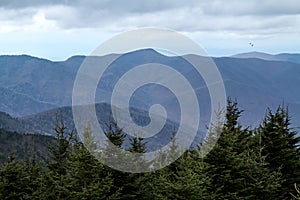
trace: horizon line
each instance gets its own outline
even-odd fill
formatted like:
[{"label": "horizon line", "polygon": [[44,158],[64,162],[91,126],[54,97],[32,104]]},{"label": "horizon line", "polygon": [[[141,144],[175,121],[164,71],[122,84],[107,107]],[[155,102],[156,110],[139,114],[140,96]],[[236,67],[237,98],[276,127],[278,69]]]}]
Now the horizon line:
[{"label": "horizon line", "polygon": [[[255,54],[253,53],[259,54],[263,54],[267,56],[276,56],[284,54],[296,55],[299,54],[300,56],[300,51],[299,53],[293,52],[289,52],[271,53],[260,51],[248,51],[244,52],[236,53],[229,55],[222,55],[218,56],[210,55],[198,55],[201,56],[215,58],[224,58],[228,57],[239,58],[234,56],[241,56],[249,54]],[[71,55],[67,57],[64,59],[54,59],[43,57],[37,55],[33,55],[25,53],[23,54],[0,54],[0,57],[7,56],[26,56],[41,59],[47,60],[53,62],[63,62],[68,60],[73,57],[90,57],[88,56],[95,57],[103,57],[101,56],[91,55],[77,54]],[[133,52],[150,50],[154,51],[159,54],[168,57],[184,56],[189,55],[197,55],[195,54],[190,53],[192,54],[177,55],[169,54],[165,51],[158,50],[153,48],[143,48],[145,49],[141,49],[133,50],[128,52],[120,53],[109,53],[102,56],[116,55],[121,55],[129,53],[133,53]],[[244,57],[246,58],[250,58],[252,57]],[[257,58],[258,57],[254,57],[252,58]],[[244,58],[243,57],[239,57],[242,58]]]}]

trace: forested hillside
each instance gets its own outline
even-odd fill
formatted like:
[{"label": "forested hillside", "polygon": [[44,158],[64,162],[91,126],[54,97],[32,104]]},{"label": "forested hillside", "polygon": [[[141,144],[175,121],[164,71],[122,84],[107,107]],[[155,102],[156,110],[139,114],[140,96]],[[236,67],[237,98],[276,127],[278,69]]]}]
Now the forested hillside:
[{"label": "forested hillside", "polygon": [[[16,159],[17,155],[6,152],[7,160],[0,169],[0,199],[263,199],[300,199],[300,195],[296,188],[300,187],[300,159],[299,138],[290,121],[287,108],[281,106],[272,111],[268,110],[266,115],[260,126],[254,129],[248,128],[238,122],[243,113],[238,107],[236,102],[229,99],[226,114],[226,122],[221,130],[216,127],[208,132],[210,136],[216,131],[220,131],[220,139],[206,157],[200,158],[203,151],[200,143],[198,148],[192,148],[184,153],[178,160],[167,167],[154,172],[134,174],[118,171],[106,166],[93,157],[81,142],[77,139],[76,134],[66,134],[67,130],[63,122],[58,123],[55,130],[57,134],[54,143],[47,148],[50,154],[46,159],[37,159],[35,151],[29,151],[31,156],[24,156],[23,160]],[[41,145],[52,139],[40,136],[23,136],[11,132],[1,131],[1,142],[14,144],[18,146],[20,142]],[[109,129],[106,133],[114,144],[121,146],[125,136],[121,130]],[[139,152],[147,152],[147,144],[142,140],[137,138],[132,140],[128,151]],[[86,128],[84,135],[88,138],[92,138],[92,130]],[[105,151],[100,153],[104,155],[109,151]],[[21,149],[17,149],[18,154]]]},{"label": "forested hillside", "polygon": [[49,156],[48,145],[54,142],[54,137],[47,136],[41,135],[25,134],[21,134],[14,132],[7,131],[3,129],[0,129],[0,165],[1,165],[6,161],[7,161],[8,156],[12,156],[18,160],[32,159],[34,157],[39,160],[41,160],[45,159]]}]

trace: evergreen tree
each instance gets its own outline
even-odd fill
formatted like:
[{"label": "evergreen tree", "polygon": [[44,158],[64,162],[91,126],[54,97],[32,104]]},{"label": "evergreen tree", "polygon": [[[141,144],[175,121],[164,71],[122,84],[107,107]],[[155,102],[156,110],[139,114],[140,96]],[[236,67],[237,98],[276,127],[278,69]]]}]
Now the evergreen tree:
[{"label": "evergreen tree", "polygon": [[[118,165],[122,165],[126,168],[126,153],[124,149],[122,149],[123,143],[126,137],[127,136],[123,133],[123,129],[118,126],[117,121],[113,120],[109,122],[109,123],[106,130],[104,130],[104,132],[106,136],[111,143],[108,143],[106,147],[103,151],[101,155],[101,159],[107,164],[115,166]],[[112,178],[114,181],[114,187],[112,190],[120,192],[120,198],[121,198],[125,195],[122,191],[124,184],[128,182],[127,177],[128,173],[111,168],[108,165],[104,166],[104,171],[109,174],[111,174]]]},{"label": "evergreen tree", "polygon": [[37,199],[66,199],[70,197],[70,191],[71,189],[66,182],[68,174],[67,175],[68,165],[67,160],[68,160],[72,150],[71,146],[73,138],[73,132],[67,135],[66,131],[67,127],[65,126],[63,120],[61,115],[59,120],[57,119],[55,130],[56,132],[56,140],[55,144],[49,144],[50,157],[47,163],[47,167],[45,171],[39,179],[41,186],[35,194]]},{"label": "evergreen tree", "polygon": [[113,120],[108,124],[108,129],[104,131],[104,132],[106,136],[114,145],[118,147],[122,147],[122,145],[126,136],[123,132],[123,129],[118,126],[117,121]]},{"label": "evergreen tree", "polygon": [[208,188],[210,184],[210,179],[204,170],[204,163],[200,162],[193,158],[192,152],[187,152],[182,156],[175,162],[168,166],[153,173],[149,173],[144,177],[148,177],[147,181],[142,182],[140,190],[143,191],[143,199],[214,199],[214,194],[210,192]]},{"label": "evergreen tree", "polygon": [[14,156],[15,155],[11,154],[8,159],[7,163],[5,163],[0,170],[0,199],[33,199],[35,191],[38,189],[39,185],[38,178],[41,173],[41,166],[34,157],[32,160],[20,161],[15,160]]},{"label": "evergreen tree", "polygon": [[[127,173],[121,172],[122,176],[122,180],[118,180],[118,182],[120,182],[122,186],[121,194],[121,199],[140,199],[144,197],[144,194],[140,192],[140,184],[145,180],[144,177],[144,173]],[[138,137],[136,136],[129,140],[131,141],[130,146],[127,150],[132,153],[138,153],[133,155],[131,154],[127,154],[127,160],[126,160],[132,168],[136,168],[132,171],[137,170],[139,170],[144,169],[148,167],[148,165],[143,155],[142,154],[146,152],[146,143],[143,142],[143,138]]]},{"label": "evergreen tree", "polygon": [[282,174],[278,171],[273,171],[267,168],[268,163],[266,161],[266,157],[261,155],[260,150],[260,145],[257,144],[255,148],[246,150],[242,153],[238,155],[238,159],[235,160],[236,167],[232,169],[236,171],[235,177],[231,181],[235,182],[239,180],[242,187],[237,189],[237,196],[243,199],[254,199],[258,200],[259,199],[263,200],[268,199],[274,199],[278,198],[277,193],[280,189],[282,181]]},{"label": "evergreen tree", "polygon": [[50,155],[50,159],[48,163],[48,168],[52,171],[56,173],[61,175],[65,175],[66,174],[67,166],[67,159],[70,153],[70,143],[71,137],[68,137],[65,132],[67,128],[61,120],[60,124],[56,124],[56,129],[55,127],[56,135],[56,142],[55,144],[51,144],[49,145]]},{"label": "evergreen tree", "polygon": [[118,199],[118,191],[113,191],[113,186],[114,182],[110,174],[105,172],[103,164],[98,161],[85,147],[81,142],[77,142],[75,146],[74,151],[70,157],[68,161],[69,166],[68,171],[69,176],[67,178],[68,184],[70,184],[70,188],[72,189],[71,194],[71,199],[87,199],[85,200],[94,199]]},{"label": "evergreen tree", "polygon": [[13,154],[9,156],[8,161],[8,162],[4,164],[5,165],[1,167],[0,172],[0,199],[10,200],[19,199],[25,199],[26,195],[26,193],[24,190],[25,187],[27,187],[25,181],[26,177],[24,172],[23,167],[20,163],[20,162],[16,161]]},{"label": "evergreen tree", "polygon": [[98,145],[95,137],[92,132],[91,124],[88,124],[84,126],[83,137],[83,143],[86,148],[93,154],[95,154],[98,148]]},{"label": "evergreen tree", "polygon": [[138,153],[145,153],[146,151],[146,143],[143,142],[143,138],[137,137],[133,137],[131,140],[131,144],[129,149],[127,149],[131,152]]},{"label": "evergreen tree", "polygon": [[23,164],[23,169],[26,179],[22,181],[25,186],[24,189],[26,192],[26,197],[25,195],[24,199],[34,199],[35,197],[35,193],[39,188],[40,187],[39,178],[42,174],[43,173],[42,164],[38,161],[34,155],[33,154],[33,158],[31,160],[29,159],[25,160],[25,161]]},{"label": "evergreen tree", "polygon": [[262,146],[264,147],[262,150],[262,155],[266,156],[266,160],[269,164],[268,167],[274,171],[280,170],[283,177],[283,181],[282,185],[281,190],[278,194],[280,198],[285,199],[290,199],[290,195],[294,190],[294,184],[300,184],[300,158],[299,147],[300,137],[297,136],[297,132],[290,128],[290,119],[288,113],[288,109],[283,106],[279,106],[274,114],[269,108],[267,115],[260,126],[258,130],[257,136],[261,137]]},{"label": "evergreen tree", "polygon": [[[247,128],[243,129],[241,125],[237,122],[242,112],[237,107],[237,103],[228,99],[227,111],[226,116],[226,120],[219,138],[214,147],[204,159],[209,165],[207,169],[209,175],[212,179],[212,185],[214,185],[214,190],[217,194],[216,199],[272,199],[279,186],[280,178],[280,174],[268,170],[262,157],[254,149],[253,151],[249,150],[251,143],[251,133]],[[258,193],[263,195],[257,197]]]},{"label": "evergreen tree", "polygon": [[[214,147],[205,158],[204,161],[209,164],[208,172],[212,179],[212,183],[215,187],[216,192],[221,196],[223,196],[227,198],[236,199],[237,188],[240,184],[233,175],[233,169],[235,169],[237,163],[241,162],[241,158],[237,155],[242,152],[241,141],[240,142],[241,135],[246,131],[242,130],[242,127],[238,124],[238,120],[242,112],[237,107],[237,103],[232,101],[230,98],[228,101],[226,116],[226,122],[223,127],[222,131],[218,140]],[[229,183],[232,178],[236,180],[236,184],[232,185]],[[234,181],[230,182],[233,183]]]},{"label": "evergreen tree", "polygon": [[273,113],[270,109],[258,129],[252,130],[243,127],[239,122],[242,111],[238,109],[236,102],[228,98],[228,103],[225,122],[219,121],[210,130],[204,141],[205,145],[201,146],[197,149],[190,149],[168,166],[155,172],[143,173],[129,173],[113,169],[103,164],[93,156],[99,153],[102,160],[107,161],[111,158],[128,169],[135,167],[147,167],[151,164],[155,167],[166,161],[174,161],[180,153],[174,138],[168,154],[160,154],[158,159],[154,162],[145,164],[143,155],[147,150],[146,143],[140,137],[133,137],[128,148],[117,153],[114,147],[124,148],[125,133],[118,126],[116,121],[112,121],[104,132],[111,142],[103,149],[99,151],[98,146],[89,124],[84,127],[83,141],[79,142],[76,136],[68,132],[62,120],[57,120],[55,143],[49,146],[50,158],[45,162],[34,155],[28,155],[26,159],[21,161],[15,159],[14,153],[10,155],[7,162],[0,167],[0,199],[136,199],[292,199],[299,199],[300,159],[300,152],[299,148],[300,138],[291,127],[287,108],[281,106]]}]

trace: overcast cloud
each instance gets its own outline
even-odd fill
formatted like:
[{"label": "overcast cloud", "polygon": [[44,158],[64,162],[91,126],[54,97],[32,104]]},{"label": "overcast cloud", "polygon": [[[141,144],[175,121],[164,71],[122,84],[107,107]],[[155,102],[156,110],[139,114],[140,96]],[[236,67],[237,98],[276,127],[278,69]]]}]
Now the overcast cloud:
[{"label": "overcast cloud", "polygon": [[[57,34],[73,33],[72,37],[76,38],[76,35],[87,36],[97,32],[105,38],[109,37],[109,35],[136,28],[143,27],[157,27],[173,29],[184,33],[205,44],[209,50],[217,47],[213,40],[225,40],[230,41],[232,46],[239,44],[243,40],[256,40],[261,41],[266,40],[262,44],[266,45],[271,42],[271,39],[281,39],[283,49],[280,51],[298,51],[295,46],[288,49],[286,48],[293,37],[296,41],[300,34],[300,4],[299,0],[287,0],[283,1],[263,0],[251,0],[247,1],[233,0],[229,0],[225,1],[221,0],[189,0],[187,1],[181,0],[76,0],[72,1],[48,0],[0,0],[0,33],[7,41],[9,36],[19,36],[30,33],[37,34],[42,31],[46,40],[48,36],[51,41],[51,31],[57,36],[63,38]],[[276,45],[270,43],[270,51],[274,53]],[[293,43],[299,46],[299,42],[294,41]],[[5,53],[3,49],[1,53]],[[236,44],[231,43],[236,41]]]}]

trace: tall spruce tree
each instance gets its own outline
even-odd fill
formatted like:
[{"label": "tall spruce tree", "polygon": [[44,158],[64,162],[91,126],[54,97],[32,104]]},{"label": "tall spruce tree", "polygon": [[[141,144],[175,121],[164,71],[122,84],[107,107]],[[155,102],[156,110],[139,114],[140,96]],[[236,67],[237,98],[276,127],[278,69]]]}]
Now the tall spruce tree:
[{"label": "tall spruce tree", "polygon": [[123,133],[123,129],[119,127],[117,122],[116,120],[111,120],[107,126],[107,130],[104,131],[104,132],[106,136],[110,141],[113,144],[118,147],[122,147],[124,141],[126,136],[127,135]]},{"label": "tall spruce tree", "polygon": [[47,162],[47,167],[45,171],[39,179],[41,186],[36,193],[37,198],[42,199],[65,199],[70,198],[70,191],[71,189],[66,182],[68,174],[67,172],[68,168],[68,164],[67,161],[71,153],[72,148],[71,146],[73,138],[73,132],[68,134],[66,133],[67,128],[63,121],[62,115],[60,115],[60,118],[56,117],[56,125],[55,129],[56,133],[56,142],[49,145],[50,157]]},{"label": "tall spruce tree", "polygon": [[118,199],[119,192],[113,189],[114,180],[112,178],[111,174],[106,172],[102,163],[99,162],[91,153],[80,141],[75,144],[74,150],[68,160],[68,174],[67,181],[71,190],[71,198],[80,200],[99,199]]},{"label": "tall spruce tree", "polygon": [[294,184],[300,184],[300,159],[299,146],[300,138],[297,134],[290,126],[290,118],[288,113],[288,109],[283,106],[279,106],[274,113],[268,108],[267,114],[259,128],[257,133],[257,137],[261,137],[261,142],[263,147],[262,151],[262,155],[266,157],[266,161],[269,163],[268,167],[274,171],[280,170],[282,174],[283,180],[282,186],[278,197],[282,199],[291,199],[290,193],[294,191]]},{"label": "tall spruce tree", "polygon": [[[141,192],[140,188],[140,184],[145,181],[145,174],[143,173],[122,173],[123,179],[118,181],[122,182],[121,199],[142,199],[144,196],[143,192]],[[127,158],[126,162],[135,170],[137,170],[144,169],[148,167],[148,165],[143,155],[146,151],[146,144],[147,143],[143,142],[143,138],[136,136],[130,139],[130,147],[126,150],[134,154],[127,154]]]},{"label": "tall spruce tree", "polygon": [[[107,126],[107,129],[103,131],[110,142],[111,143],[108,143],[106,147],[103,151],[101,157],[105,162],[107,165],[107,163],[111,165],[121,165],[125,166],[127,161],[126,160],[126,155],[123,155],[127,152],[124,153],[122,147],[127,134],[123,133],[123,129],[119,127],[117,121],[113,120],[111,120]],[[112,179],[114,180],[114,186],[113,190],[120,192],[120,199],[123,199],[121,198],[125,195],[124,191],[122,194],[123,187],[126,182],[127,184],[127,173],[114,169],[106,165],[105,164],[104,169],[105,170],[107,174],[108,173],[112,175]]]},{"label": "tall spruce tree", "polygon": [[[216,193],[216,199],[271,199],[274,197],[275,191],[277,191],[280,174],[273,173],[265,168],[265,164],[262,158],[256,155],[256,151],[249,150],[249,146],[251,145],[251,133],[248,128],[244,129],[238,121],[242,111],[238,110],[237,103],[228,98],[228,100],[226,119],[223,129],[217,142],[214,147],[204,159],[209,165],[207,170],[212,180],[212,184]],[[264,194],[264,188],[273,189],[264,195],[266,196],[258,196],[254,193],[260,194]],[[274,187],[270,186],[274,183]]]},{"label": "tall spruce tree", "polygon": [[140,189],[144,194],[141,199],[214,199],[214,192],[209,192],[210,183],[210,179],[204,169],[204,163],[200,162],[193,158],[192,152],[187,152],[180,157],[177,161],[168,166],[153,173],[149,173],[145,175],[145,181],[141,185]]}]

